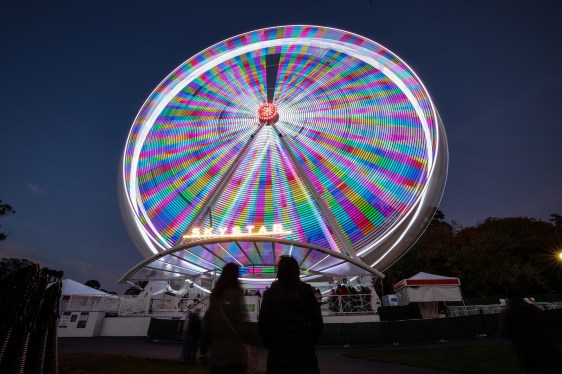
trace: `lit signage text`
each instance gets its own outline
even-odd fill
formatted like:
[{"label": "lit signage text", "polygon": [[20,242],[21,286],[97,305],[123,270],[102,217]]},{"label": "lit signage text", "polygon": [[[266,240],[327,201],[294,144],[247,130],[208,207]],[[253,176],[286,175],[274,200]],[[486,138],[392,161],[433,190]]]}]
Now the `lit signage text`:
[{"label": "lit signage text", "polygon": [[252,237],[259,236],[282,235],[291,234],[291,231],[284,231],[282,224],[275,224],[268,230],[265,225],[258,228],[252,225],[246,226],[244,230],[238,226],[234,226],[231,228],[222,228],[216,229],[211,227],[202,229],[197,227],[193,228],[191,234],[184,235],[183,238],[187,239],[206,238],[235,237]]}]

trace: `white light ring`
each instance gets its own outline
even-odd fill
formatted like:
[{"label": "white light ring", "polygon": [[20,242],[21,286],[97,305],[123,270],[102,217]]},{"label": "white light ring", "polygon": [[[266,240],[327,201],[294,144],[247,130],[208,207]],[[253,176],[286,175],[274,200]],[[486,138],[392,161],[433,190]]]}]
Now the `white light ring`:
[{"label": "white light ring", "polygon": [[[425,135],[428,167],[428,173],[427,182],[431,179],[434,167],[433,143],[426,117],[417,100],[408,87],[388,68],[369,56],[362,55],[347,45],[336,41],[326,42],[321,40],[298,38],[287,38],[259,42],[240,47],[234,50],[224,53],[191,72],[188,76],[178,83],[159,101],[157,106],[151,112],[149,118],[145,120],[135,141],[135,146],[131,163],[129,182],[129,201],[138,199],[137,194],[136,176],[138,161],[142,147],[149,132],[162,111],[176,95],[197,77],[209,70],[230,59],[246,53],[265,48],[279,46],[289,43],[335,50],[352,56],[376,68],[388,77],[397,85],[406,96],[415,110]],[[370,245],[367,250],[371,249],[377,245],[395,230],[412,212],[412,208],[402,219],[398,221],[378,240]],[[142,204],[140,204],[141,212],[147,223],[161,242],[168,245],[166,239],[162,237],[153,225]],[[425,92],[430,101],[432,113],[436,123],[435,130],[438,136],[438,120],[434,105],[422,83]],[[427,183],[421,193],[418,195],[413,205],[418,204],[427,190]],[[420,85],[421,81],[409,66],[404,64],[409,68],[409,72],[413,73]],[[140,221],[137,226],[144,228]],[[130,207],[136,212],[135,206]],[[363,249],[360,254],[366,253]]]}]

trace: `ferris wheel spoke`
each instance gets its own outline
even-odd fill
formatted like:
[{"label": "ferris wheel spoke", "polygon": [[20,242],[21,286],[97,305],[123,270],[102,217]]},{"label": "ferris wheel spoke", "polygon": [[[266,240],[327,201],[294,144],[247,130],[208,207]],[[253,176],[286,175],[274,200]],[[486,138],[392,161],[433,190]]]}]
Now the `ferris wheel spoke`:
[{"label": "ferris wheel spoke", "polygon": [[192,96],[190,102],[186,103],[185,107],[192,108],[194,104],[198,104],[203,109],[207,111],[220,111],[229,108],[233,113],[248,114],[253,113],[252,104],[256,101],[255,97],[248,92],[240,90],[238,92],[234,90],[240,88],[233,85],[229,85],[228,88],[223,87],[213,88],[212,92],[210,89],[198,91],[197,96]]},{"label": "ferris wheel spoke", "polygon": [[210,208],[215,205],[224,190],[232,178],[238,166],[240,161],[245,156],[257,135],[264,126],[264,124],[260,124],[255,133],[249,139],[236,157],[236,158],[218,182],[213,190],[195,216],[187,226],[178,240],[177,245],[183,240],[183,236],[199,223],[204,221],[205,217],[210,214]]},{"label": "ferris wheel spoke", "polygon": [[266,79],[267,101],[269,103],[273,103],[276,90],[277,80],[278,76],[279,64],[281,55],[279,53],[275,54],[270,54],[266,55]]},{"label": "ferris wheel spoke", "polygon": [[287,82],[281,82],[286,86],[293,86],[298,87],[299,91],[293,90],[288,90],[288,92],[294,94],[283,97],[279,97],[279,103],[285,106],[290,106],[295,102],[300,101],[304,98],[312,94],[313,91],[334,77],[335,72],[328,68],[324,69],[322,65],[318,64],[315,66],[308,66],[303,69],[306,72],[312,74],[302,74],[301,71],[293,71],[291,76]]},{"label": "ferris wheel spoke", "polygon": [[331,107],[335,104],[341,105],[343,99],[343,102],[349,102],[350,97],[357,99],[359,93],[366,90],[368,87],[362,79],[365,74],[369,74],[377,70],[372,68],[358,67],[356,59],[344,55],[341,55],[331,58],[326,69],[327,73],[320,74],[312,80],[308,81],[303,81],[304,85],[300,89],[299,94],[294,96],[287,100],[284,104],[290,106],[300,102],[311,103],[328,103]]},{"label": "ferris wheel spoke", "polygon": [[272,125],[273,129],[278,133],[280,140],[283,145],[285,150],[288,154],[297,170],[300,178],[301,178],[313,196],[316,203],[322,212],[329,226],[331,231],[335,236],[339,245],[348,256],[355,258],[356,256],[348,242],[343,231],[341,229],[334,217],[332,213],[326,205],[324,201],[307,176],[298,160],[295,156],[290,146],[284,138],[282,133],[277,129],[275,125]]},{"label": "ferris wheel spoke", "polygon": [[266,82],[267,78],[266,67],[267,63],[263,57],[255,52],[250,52],[233,59],[230,70],[227,75],[229,83],[242,94],[241,98],[248,98],[256,105],[265,101],[267,97]]},{"label": "ferris wheel spoke", "polygon": [[[254,112],[256,104],[263,102],[265,98],[263,83],[265,80],[265,63],[261,63],[260,59],[251,54],[241,56],[216,67],[205,72],[192,83],[189,92],[194,97],[201,97],[202,101],[209,103],[217,102],[221,105],[229,103],[236,107],[246,108]],[[216,79],[216,77],[223,77],[230,84],[222,84],[221,80]]]}]

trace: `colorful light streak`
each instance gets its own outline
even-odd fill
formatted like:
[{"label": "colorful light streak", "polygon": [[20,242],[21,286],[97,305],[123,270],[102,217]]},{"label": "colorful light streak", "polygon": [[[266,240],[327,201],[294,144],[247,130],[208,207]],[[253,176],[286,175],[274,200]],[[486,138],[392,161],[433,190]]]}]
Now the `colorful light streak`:
[{"label": "colorful light streak", "polygon": [[[223,41],[199,53],[172,72],[153,92],[139,112],[128,137],[123,160],[123,189],[131,220],[144,244],[144,254],[149,255],[161,252],[193,236],[185,231],[191,224],[204,232],[212,227],[270,227],[280,221],[286,229],[287,238],[341,252],[344,245],[373,265],[387,267],[413,243],[427,222],[442,193],[447,167],[446,141],[438,114],[425,87],[410,67],[387,49],[368,39],[342,30],[313,26],[286,26],[246,33]],[[193,221],[224,179],[231,164],[237,168],[203,222]],[[310,255],[315,271],[333,264],[322,253],[315,252]],[[335,225],[324,216],[309,187],[314,189],[335,219]],[[238,248],[231,248],[230,253],[243,265],[246,258]],[[259,121],[268,121],[276,117],[275,130],[268,126],[259,129]],[[236,165],[236,158],[248,142],[247,154]],[[266,62],[272,55],[278,62],[273,72]],[[199,253],[200,258],[217,265],[213,257]],[[307,181],[296,171],[295,158],[306,176]],[[346,243],[337,240],[334,230],[340,231]]]}]

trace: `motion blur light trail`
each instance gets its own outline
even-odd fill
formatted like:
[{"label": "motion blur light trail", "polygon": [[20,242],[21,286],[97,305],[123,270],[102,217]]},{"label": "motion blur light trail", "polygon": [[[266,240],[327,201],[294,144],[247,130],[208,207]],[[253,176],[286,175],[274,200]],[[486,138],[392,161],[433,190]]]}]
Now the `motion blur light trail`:
[{"label": "motion blur light trail", "polygon": [[[221,268],[226,262],[235,261],[245,267],[273,266],[280,255],[291,253],[299,261],[301,268],[317,276],[340,274],[377,273],[391,265],[414,243],[429,221],[441,197],[446,179],[448,156],[443,125],[427,90],[412,69],[389,50],[370,40],[346,31],[316,26],[284,26],[248,32],[222,41],[192,57],[172,72],[153,92],[142,107],[129,134],[124,153],[122,190],[126,216],[142,251],[148,259],[127,273],[123,279],[145,276],[162,277],[194,276]],[[236,238],[214,242],[190,234],[212,229],[218,231],[234,227],[270,227],[281,224],[290,233],[282,237]]]}]

